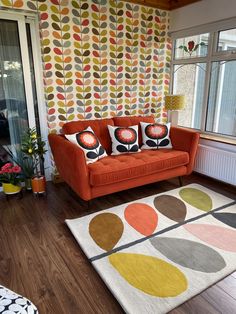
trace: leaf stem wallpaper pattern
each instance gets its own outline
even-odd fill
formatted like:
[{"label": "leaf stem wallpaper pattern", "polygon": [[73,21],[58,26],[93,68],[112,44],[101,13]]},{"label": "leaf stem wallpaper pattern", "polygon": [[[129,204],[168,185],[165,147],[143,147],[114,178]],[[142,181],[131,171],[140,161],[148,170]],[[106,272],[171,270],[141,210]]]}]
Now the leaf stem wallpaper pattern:
[{"label": "leaf stem wallpaper pattern", "polygon": [[0,0],[0,6],[22,10],[32,11],[38,13],[43,67],[44,87],[49,133],[60,132],[62,125],[67,121],[82,119],[97,119],[115,116],[144,115],[153,114],[158,121],[166,120],[166,114],[163,110],[164,95],[169,89],[171,43],[168,35],[169,19],[169,12],[121,1],[109,0],[9,0]]}]

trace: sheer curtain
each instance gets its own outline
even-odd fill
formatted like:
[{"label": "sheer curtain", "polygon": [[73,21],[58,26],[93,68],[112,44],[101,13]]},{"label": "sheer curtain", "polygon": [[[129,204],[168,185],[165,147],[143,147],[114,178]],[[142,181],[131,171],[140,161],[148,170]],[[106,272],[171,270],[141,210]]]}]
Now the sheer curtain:
[{"label": "sheer curtain", "polygon": [[0,145],[10,145],[12,148],[21,142],[21,136],[28,126],[28,119],[24,85],[20,47],[18,32],[18,26],[16,21],[12,21],[0,19]]}]

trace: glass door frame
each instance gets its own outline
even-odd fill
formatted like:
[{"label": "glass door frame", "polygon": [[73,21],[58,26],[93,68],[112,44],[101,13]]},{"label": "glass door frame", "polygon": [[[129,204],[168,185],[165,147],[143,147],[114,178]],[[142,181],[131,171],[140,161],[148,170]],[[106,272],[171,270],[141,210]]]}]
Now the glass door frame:
[{"label": "glass door frame", "polygon": [[38,16],[33,13],[14,11],[12,10],[11,12],[0,9],[0,19],[14,21],[16,21],[18,25],[18,30],[22,63],[23,72],[24,80],[24,86],[28,118],[29,127],[35,127],[36,123],[34,104],[33,90],[31,78],[29,56],[26,23],[30,25],[30,31],[32,47],[34,69],[36,89],[40,131],[42,137],[46,142],[46,147],[47,151],[44,162],[45,174],[47,180],[51,179],[50,178],[50,155],[48,150],[47,135],[48,137],[47,116],[46,106],[45,102],[43,84],[43,67],[42,63],[40,46],[39,25]]},{"label": "glass door frame", "polygon": [[34,103],[32,85],[30,73],[30,68],[29,57],[27,41],[26,32],[26,24],[25,17],[21,15],[18,16],[4,12],[0,12],[0,19],[5,20],[3,19],[7,20],[16,21],[18,25],[18,30],[20,47],[21,55],[22,66],[24,82],[24,89],[25,93],[27,110],[29,127],[34,127],[35,116]]}]

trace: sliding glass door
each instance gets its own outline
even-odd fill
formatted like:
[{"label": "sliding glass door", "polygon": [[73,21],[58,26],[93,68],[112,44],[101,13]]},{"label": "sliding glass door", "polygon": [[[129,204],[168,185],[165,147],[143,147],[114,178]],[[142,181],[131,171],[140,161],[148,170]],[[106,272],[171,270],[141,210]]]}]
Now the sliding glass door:
[{"label": "sliding glass door", "polygon": [[4,157],[4,148],[7,147],[14,151],[21,142],[22,135],[28,127],[32,127],[36,125],[35,104],[37,108],[37,101],[34,83],[35,81],[33,63],[33,57],[30,37],[29,24],[27,24],[24,16],[13,19],[4,13],[5,14],[0,14],[0,159]]}]

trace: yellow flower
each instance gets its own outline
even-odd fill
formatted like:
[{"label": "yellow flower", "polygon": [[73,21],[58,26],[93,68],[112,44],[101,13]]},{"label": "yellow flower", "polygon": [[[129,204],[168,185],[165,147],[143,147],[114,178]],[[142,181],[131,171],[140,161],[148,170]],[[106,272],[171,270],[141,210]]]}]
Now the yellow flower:
[{"label": "yellow flower", "polygon": [[32,153],[32,149],[30,147],[28,150],[29,155],[30,154]]},{"label": "yellow flower", "polygon": [[37,134],[35,133],[34,133],[31,135],[31,139],[36,139],[37,138]]}]

